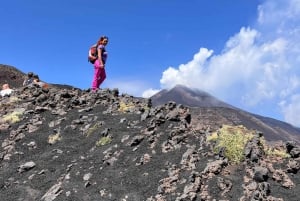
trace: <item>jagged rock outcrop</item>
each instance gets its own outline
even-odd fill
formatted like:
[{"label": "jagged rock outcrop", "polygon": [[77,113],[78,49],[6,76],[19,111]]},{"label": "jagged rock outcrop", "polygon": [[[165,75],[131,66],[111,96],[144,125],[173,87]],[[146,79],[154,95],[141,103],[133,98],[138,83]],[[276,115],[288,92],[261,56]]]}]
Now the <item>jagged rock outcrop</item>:
[{"label": "jagged rock outcrop", "polygon": [[161,91],[151,97],[154,106],[163,105],[168,102],[171,101],[181,104],[190,108],[190,111],[193,117],[192,124],[196,127],[201,128],[206,127],[210,127],[215,130],[223,124],[234,125],[242,125],[250,129],[256,129],[264,133],[264,137],[270,142],[282,141],[289,141],[291,140],[297,142],[300,146],[300,128],[295,127],[285,122],[251,113],[248,112],[228,104],[222,101],[208,93],[197,89],[192,89],[182,85],[177,85],[171,89]]},{"label": "jagged rock outcrop", "polygon": [[152,108],[150,99],[137,98],[126,94],[119,94],[117,89],[103,89],[94,94],[88,90],[49,88],[50,89],[20,87],[11,96],[0,99],[0,198],[6,201],[25,200],[62,201],[103,200],[153,201],[212,200],[277,200],[296,201],[300,199],[298,193],[300,189],[299,162],[299,146],[291,141],[270,145],[264,144],[263,133],[256,131],[245,147],[242,161],[234,164],[226,154],[227,147],[216,148],[217,141],[208,139],[221,134],[210,127],[193,127],[193,117],[188,107],[171,102]]}]

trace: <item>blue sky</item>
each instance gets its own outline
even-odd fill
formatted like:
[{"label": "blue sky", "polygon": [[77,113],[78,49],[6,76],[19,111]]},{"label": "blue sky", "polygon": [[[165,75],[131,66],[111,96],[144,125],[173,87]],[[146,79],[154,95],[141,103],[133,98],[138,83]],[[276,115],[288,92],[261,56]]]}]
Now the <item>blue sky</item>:
[{"label": "blue sky", "polygon": [[118,88],[120,92],[138,96],[148,97],[162,89],[171,88],[177,84],[182,84],[205,91],[226,102],[247,111],[288,122],[296,126],[300,126],[300,0],[208,0],[117,0],[113,1],[91,0],[25,0],[11,0],[1,2],[0,13],[0,42],[1,46],[0,63],[14,66],[25,73],[32,71],[38,74],[42,80],[51,83],[69,84],[85,90],[91,86],[93,67],[87,61],[88,48],[102,35],[106,35],[110,38],[107,50],[109,55],[106,67],[107,78],[101,88]]}]

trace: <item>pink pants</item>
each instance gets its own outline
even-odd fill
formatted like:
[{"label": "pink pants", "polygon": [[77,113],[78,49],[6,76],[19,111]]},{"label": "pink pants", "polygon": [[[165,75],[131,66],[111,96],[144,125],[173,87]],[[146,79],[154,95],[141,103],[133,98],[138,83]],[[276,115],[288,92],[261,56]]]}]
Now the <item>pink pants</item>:
[{"label": "pink pants", "polygon": [[99,60],[96,60],[94,64],[94,75],[92,83],[92,89],[99,89],[100,86],[106,78],[106,74],[105,69],[104,67],[100,67],[100,63]]}]

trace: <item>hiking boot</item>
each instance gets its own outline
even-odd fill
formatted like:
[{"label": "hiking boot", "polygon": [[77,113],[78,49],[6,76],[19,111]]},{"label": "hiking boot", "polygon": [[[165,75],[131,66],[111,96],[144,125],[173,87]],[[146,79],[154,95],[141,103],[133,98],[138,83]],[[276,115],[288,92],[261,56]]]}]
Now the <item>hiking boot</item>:
[{"label": "hiking boot", "polygon": [[92,94],[93,93],[97,93],[98,91],[97,87],[96,89],[91,89]]}]

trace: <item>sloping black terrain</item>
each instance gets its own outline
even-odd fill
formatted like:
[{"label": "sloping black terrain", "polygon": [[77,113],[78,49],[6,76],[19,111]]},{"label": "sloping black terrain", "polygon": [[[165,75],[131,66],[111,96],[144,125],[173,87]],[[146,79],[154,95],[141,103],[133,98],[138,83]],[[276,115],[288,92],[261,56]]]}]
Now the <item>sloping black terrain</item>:
[{"label": "sloping black terrain", "polygon": [[117,89],[112,90],[106,89],[93,93],[84,90],[51,88],[47,89],[22,87],[14,92],[11,97],[5,97],[1,99],[0,116],[0,196],[2,201],[14,201],[18,200],[27,201],[37,200],[48,201],[88,201],[92,200],[117,201],[126,200],[130,201],[219,200],[275,200],[298,201],[300,188],[299,163],[300,147],[291,142],[287,142],[274,146],[274,150],[280,148],[290,155],[290,159],[266,154],[261,143],[262,134],[258,132],[248,144],[245,150],[245,160],[238,164],[231,163],[224,155],[222,151],[214,152],[214,143],[206,139],[214,130],[208,126],[196,127],[192,122],[197,121],[187,107],[171,102],[153,108],[149,99],[136,98],[125,94],[119,95]]}]

